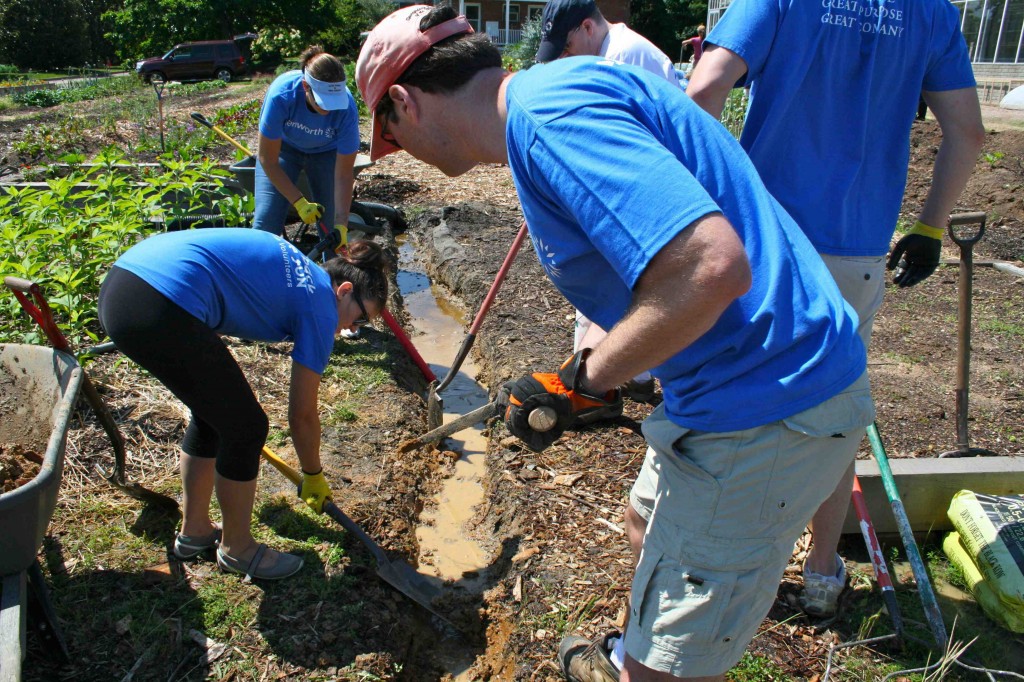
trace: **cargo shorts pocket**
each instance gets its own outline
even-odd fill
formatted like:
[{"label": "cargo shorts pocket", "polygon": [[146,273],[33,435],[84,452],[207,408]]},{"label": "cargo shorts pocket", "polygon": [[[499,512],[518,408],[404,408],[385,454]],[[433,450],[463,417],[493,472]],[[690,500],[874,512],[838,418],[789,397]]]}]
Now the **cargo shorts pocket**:
[{"label": "cargo shorts pocket", "polygon": [[648,554],[646,549],[635,574],[631,594],[631,627],[638,627],[644,639],[659,650],[695,654],[718,640],[723,618],[737,582],[737,574],[691,567],[660,552]]}]

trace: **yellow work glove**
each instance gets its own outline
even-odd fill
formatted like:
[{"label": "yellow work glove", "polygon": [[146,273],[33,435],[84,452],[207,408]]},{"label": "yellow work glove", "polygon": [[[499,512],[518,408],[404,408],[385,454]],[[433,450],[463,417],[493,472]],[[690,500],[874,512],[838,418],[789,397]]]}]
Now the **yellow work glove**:
[{"label": "yellow work glove", "polygon": [[347,247],[348,243],[348,229],[347,224],[339,224],[334,227],[340,232],[340,244],[339,249],[343,247]]},{"label": "yellow work glove", "polygon": [[310,474],[304,471],[302,480],[298,488],[299,497],[311,508],[318,513],[323,513],[323,506],[325,502],[332,499],[332,494],[329,486],[321,470],[315,474]]},{"label": "yellow work glove", "polygon": [[303,223],[308,224],[315,224],[320,218],[324,209],[320,204],[316,203],[308,202],[305,197],[301,197],[293,204],[299,216]]},{"label": "yellow work glove", "polygon": [[943,230],[917,221],[910,231],[897,242],[890,254],[886,267],[894,272],[893,282],[902,288],[915,285],[930,276],[936,269],[940,261]]}]

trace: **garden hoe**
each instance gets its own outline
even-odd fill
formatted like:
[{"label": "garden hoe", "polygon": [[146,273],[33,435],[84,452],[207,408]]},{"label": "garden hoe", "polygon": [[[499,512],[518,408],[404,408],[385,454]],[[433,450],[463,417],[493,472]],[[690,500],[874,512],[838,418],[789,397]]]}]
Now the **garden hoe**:
[{"label": "garden hoe", "polygon": [[151,83],[157,98],[158,108],[158,118],[161,148],[161,152],[165,152],[165,142],[163,116],[162,100],[162,96],[166,81],[163,79],[151,79]]},{"label": "garden hoe", "polygon": [[527,225],[524,220],[488,292],[485,297],[475,318],[448,372],[442,381],[431,383],[428,389],[428,429],[435,430],[441,426],[443,415],[443,400],[440,394],[452,381],[458,373],[474,342],[481,325],[527,234]]},{"label": "garden hoe", "polygon": [[[960,247],[958,294],[958,347],[955,398],[957,441],[957,449],[940,454],[939,457],[958,457],[978,455],[993,456],[997,454],[989,450],[970,446],[968,427],[968,419],[973,285],[973,246],[984,236],[986,217],[984,212],[974,212],[951,215],[948,230],[951,240]],[[955,227],[978,224],[978,230],[972,234],[957,231]]]},{"label": "garden hoe", "polygon": [[[323,512],[332,518],[365,545],[376,561],[378,576],[406,596],[426,609],[456,631],[455,625],[434,609],[433,602],[444,593],[439,584],[439,579],[433,579],[419,573],[409,564],[400,560],[391,560],[380,546],[357,524],[328,499],[323,506]],[[301,474],[276,455],[269,447],[263,446],[262,456],[289,480],[297,486],[301,485],[302,478]]]},{"label": "garden hoe", "polygon": [[[87,374],[83,370],[82,391],[111,442],[114,452],[114,469],[109,474],[97,463],[96,468],[107,481],[130,496],[169,511],[179,512],[178,502],[169,497],[127,480],[125,474],[126,453],[124,441],[116,422]],[[49,306],[38,285],[33,282],[19,278],[9,276],[4,278],[4,283],[14,294],[23,308],[40,327],[54,348],[75,356],[73,349],[56,324]],[[30,294],[36,303],[28,299]]]}]

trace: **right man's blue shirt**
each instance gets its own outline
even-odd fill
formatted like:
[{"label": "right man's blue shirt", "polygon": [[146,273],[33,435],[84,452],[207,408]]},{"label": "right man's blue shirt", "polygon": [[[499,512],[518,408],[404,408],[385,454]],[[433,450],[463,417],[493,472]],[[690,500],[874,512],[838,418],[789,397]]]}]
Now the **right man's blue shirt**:
[{"label": "right man's blue shirt", "polygon": [[607,330],[625,316],[635,285],[652,259],[665,245],[696,220],[721,211],[742,239],[754,274],[751,290],[728,307],[714,326],[694,343],[651,371],[662,383],[668,417],[681,426],[720,433],[754,427],[796,414],[839,393],[863,373],[866,354],[857,334],[855,313],[845,304],[827,269],[799,228],[766,190],[745,153],[724,128],[666,81],[641,69],[591,57],[561,59],[516,75],[509,82],[507,140],[510,166],[538,258],[554,284],[578,310]]},{"label": "right man's blue shirt", "polygon": [[974,88],[975,83],[956,7],[947,0],[734,0],[706,40],[740,55],[749,67],[745,83],[751,85],[751,99],[741,140],[772,195],[786,208],[822,254],[878,257],[887,253],[902,201],[909,158],[909,134],[921,92]]}]

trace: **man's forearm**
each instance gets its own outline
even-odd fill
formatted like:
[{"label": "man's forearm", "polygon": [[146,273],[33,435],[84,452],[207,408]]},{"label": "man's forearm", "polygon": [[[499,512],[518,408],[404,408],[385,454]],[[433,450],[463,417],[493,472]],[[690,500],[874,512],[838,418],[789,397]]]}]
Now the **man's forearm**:
[{"label": "man's forearm", "polygon": [[954,208],[957,200],[965,187],[975,167],[980,145],[974,144],[971,140],[945,137],[936,156],[931,185],[919,218],[924,224],[944,229],[950,213]]},{"label": "man's forearm", "polygon": [[627,314],[594,349],[587,361],[583,387],[596,396],[622,384],[643,371],[658,366],[694,342],[709,330],[733,301],[749,289],[751,278],[750,267],[741,243],[732,227],[722,215],[716,214],[701,219],[684,230],[658,253],[648,266],[635,287],[633,305]]}]

